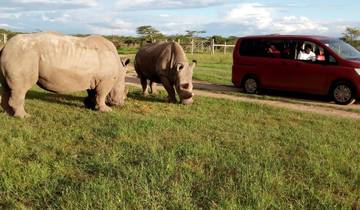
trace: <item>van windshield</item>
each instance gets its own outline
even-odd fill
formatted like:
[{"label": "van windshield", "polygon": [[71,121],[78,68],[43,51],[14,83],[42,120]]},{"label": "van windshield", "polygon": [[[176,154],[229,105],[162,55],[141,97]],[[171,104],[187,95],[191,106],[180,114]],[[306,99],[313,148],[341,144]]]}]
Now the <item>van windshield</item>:
[{"label": "van windshield", "polygon": [[343,41],[339,39],[330,39],[328,40],[324,40],[322,41],[325,45],[329,47],[333,50],[340,56],[345,59],[350,60],[360,60],[360,52],[356,49],[350,45]]}]

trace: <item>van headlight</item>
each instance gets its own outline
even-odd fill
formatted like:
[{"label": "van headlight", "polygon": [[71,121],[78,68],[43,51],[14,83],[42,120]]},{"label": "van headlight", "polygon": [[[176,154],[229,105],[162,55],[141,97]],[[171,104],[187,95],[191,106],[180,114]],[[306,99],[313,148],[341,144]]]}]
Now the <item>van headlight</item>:
[{"label": "van headlight", "polygon": [[360,68],[355,68],[355,70],[360,77]]}]

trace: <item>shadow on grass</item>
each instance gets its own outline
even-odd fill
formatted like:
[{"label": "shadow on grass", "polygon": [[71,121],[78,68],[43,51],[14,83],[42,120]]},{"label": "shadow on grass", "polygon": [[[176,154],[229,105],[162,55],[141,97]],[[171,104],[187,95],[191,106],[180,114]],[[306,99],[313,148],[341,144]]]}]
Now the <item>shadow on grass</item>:
[{"label": "shadow on grass", "polygon": [[327,103],[331,101],[329,97],[327,96],[318,95],[310,94],[295,92],[288,91],[274,90],[261,90],[260,95],[265,96],[281,97],[291,99],[308,100],[312,101],[325,102]]},{"label": "shadow on grass", "polygon": [[128,93],[127,97],[135,100],[142,101],[150,102],[163,103],[167,103],[166,98],[167,97],[160,94],[144,96],[141,91],[132,91]]},{"label": "shadow on grass", "polygon": [[[287,91],[275,90],[263,90],[260,92],[260,96],[267,96],[278,97],[282,98],[286,100],[287,99],[292,100],[292,99],[304,101],[315,102],[320,102],[326,104],[330,104],[328,103],[335,104],[335,102],[329,97],[331,96],[321,95],[310,94],[304,93]],[[358,101],[354,104],[359,104],[359,101]]]},{"label": "shadow on grass", "polygon": [[26,99],[37,100],[41,100],[47,102],[53,103],[66,105],[70,106],[79,107],[84,106],[84,103],[85,97],[69,95],[52,93],[48,92],[42,92],[31,90],[27,92]]}]

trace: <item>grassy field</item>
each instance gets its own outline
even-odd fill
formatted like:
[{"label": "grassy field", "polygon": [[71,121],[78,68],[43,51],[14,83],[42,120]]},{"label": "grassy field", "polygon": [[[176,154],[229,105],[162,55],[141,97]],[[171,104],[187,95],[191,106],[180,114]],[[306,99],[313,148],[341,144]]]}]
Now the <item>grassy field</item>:
[{"label": "grassy field", "polygon": [[26,110],[34,117],[25,120],[13,119],[1,112],[0,147],[0,208],[69,209],[260,209],[344,209],[359,208],[360,182],[360,126],[359,121],[332,118],[283,110],[259,105],[199,97],[195,97],[195,104],[188,106],[164,103],[164,94],[147,98],[142,97],[138,89],[131,89],[125,108],[117,108],[111,113],[100,113],[84,109],[82,103],[82,94],[67,96],[55,95],[36,89],[28,93]]},{"label": "grassy field", "polygon": [[121,55],[136,54],[138,50],[137,48],[127,47],[122,47],[118,49],[118,53]]}]

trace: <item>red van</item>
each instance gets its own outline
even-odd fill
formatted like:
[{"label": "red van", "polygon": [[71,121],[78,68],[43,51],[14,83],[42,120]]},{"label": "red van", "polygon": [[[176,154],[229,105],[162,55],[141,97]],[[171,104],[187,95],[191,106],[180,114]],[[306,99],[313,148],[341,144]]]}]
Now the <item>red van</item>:
[{"label": "red van", "polygon": [[348,44],[339,39],[321,36],[270,35],[264,36],[255,36],[243,37],[238,40],[233,53],[232,81],[235,86],[242,87],[246,93],[252,94],[257,93],[259,89],[274,89],[307,93],[330,96],[336,103],[345,105],[353,103],[356,99],[360,98],[360,52]]}]

